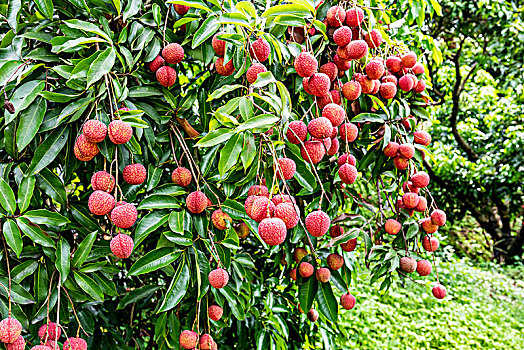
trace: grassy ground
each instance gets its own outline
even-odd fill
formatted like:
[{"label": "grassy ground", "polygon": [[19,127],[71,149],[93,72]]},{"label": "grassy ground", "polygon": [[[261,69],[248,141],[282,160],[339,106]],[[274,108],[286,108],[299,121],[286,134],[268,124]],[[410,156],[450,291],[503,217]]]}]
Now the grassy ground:
[{"label": "grassy ground", "polygon": [[436,300],[431,294],[431,283],[422,286],[411,282],[405,286],[392,286],[391,290],[383,295],[375,286],[371,287],[367,281],[363,281],[351,291],[357,296],[357,307],[343,314],[345,336],[340,343],[342,349],[509,349],[524,349],[524,266],[503,269],[491,264],[476,266],[465,261],[456,260],[452,262],[441,262],[439,269],[440,282],[448,288],[448,296],[443,300]]}]

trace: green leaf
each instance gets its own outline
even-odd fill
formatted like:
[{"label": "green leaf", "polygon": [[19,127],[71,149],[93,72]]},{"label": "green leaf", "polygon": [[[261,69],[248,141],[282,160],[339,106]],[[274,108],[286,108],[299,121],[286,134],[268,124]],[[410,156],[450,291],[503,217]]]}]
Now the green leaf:
[{"label": "green leaf", "polygon": [[15,109],[14,115],[6,111],[5,114],[5,124],[8,124],[17,117],[19,113],[31,105],[38,95],[45,87],[45,81],[39,80],[33,80],[24,84],[17,88],[10,100],[13,105]]},{"label": "green leaf", "polygon": [[[9,25],[13,30],[16,34],[18,31],[18,15],[20,11],[21,7],[21,0],[11,0],[8,2],[7,13],[7,21]],[[0,86],[5,84],[1,83],[0,82]]]},{"label": "green leaf", "polygon": [[139,210],[148,209],[172,209],[180,207],[179,201],[175,198],[169,195],[153,195],[148,197],[141,201],[137,209]]},{"label": "green leaf", "polygon": [[38,261],[36,260],[27,260],[14,267],[11,272],[11,276],[13,281],[17,283],[19,283],[27,277],[33,275],[36,270],[38,267]]},{"label": "green leaf", "polygon": [[54,9],[52,0],[34,0],[34,1],[38,8],[41,13],[50,20],[52,21],[53,19],[53,13]]},{"label": "green leaf", "polygon": [[[112,0],[113,3],[117,12],[117,14],[120,14],[121,10],[121,1],[119,0]],[[126,19],[124,16],[124,21],[125,23]]]},{"label": "green leaf", "polygon": [[68,242],[62,237],[59,241],[57,245],[55,264],[56,268],[60,272],[62,283],[66,280],[70,270],[70,246]]},{"label": "green leaf", "polygon": [[92,275],[97,283],[100,287],[104,294],[111,296],[117,296],[118,294],[116,287],[114,283],[102,274],[94,273]]},{"label": "green leaf", "polygon": [[242,152],[243,139],[243,135],[237,134],[231,137],[224,147],[220,152],[220,157],[218,165],[218,169],[221,176],[222,176],[237,163],[241,150]]},{"label": "green leaf", "polygon": [[353,123],[373,122],[375,122],[384,123],[384,119],[380,116],[376,114],[370,113],[361,113],[353,118],[351,121]]},{"label": "green leaf", "polygon": [[190,272],[188,267],[186,263],[185,264],[185,259],[181,259],[181,262],[165,295],[157,312],[158,313],[164,312],[173,309],[182,299],[186,293],[189,285],[190,276]]},{"label": "green leaf", "polygon": [[56,123],[57,126],[65,119],[69,116],[79,111],[84,109],[85,110],[89,104],[95,100],[95,97],[91,97],[91,95],[88,95],[88,97],[76,100],[69,104],[64,108],[61,111]]},{"label": "green leaf", "polygon": [[253,134],[250,132],[245,132],[244,135],[244,144],[242,148],[241,157],[242,163],[245,171],[249,168],[256,156],[257,151]]},{"label": "green leaf", "polygon": [[255,129],[263,127],[265,128],[269,128],[275,123],[280,120],[280,118],[270,114],[263,114],[250,119],[236,127],[235,132],[239,132],[239,131]]},{"label": "green leaf", "polygon": [[94,300],[102,302],[104,299],[104,295],[101,289],[95,281],[85,274],[81,272],[74,271],[74,278],[77,283],[87,294],[91,296]]},{"label": "green leaf", "polygon": [[246,14],[252,17],[252,18],[256,18],[257,17],[257,13],[255,7],[252,2],[246,1],[241,1],[236,4],[236,8]]},{"label": "green leaf", "polygon": [[317,295],[317,299],[319,307],[320,312],[329,320],[334,323],[338,322],[337,321],[338,315],[338,304],[337,300],[332,291],[331,283],[327,282],[328,283],[320,283]]},{"label": "green leaf", "polygon": [[9,213],[13,215],[15,215],[14,214],[16,210],[16,199],[13,191],[7,182],[2,178],[0,178],[0,205]]},{"label": "green leaf", "polygon": [[194,49],[204,42],[206,40],[213,35],[217,33],[220,24],[217,21],[216,17],[210,16],[201,24],[199,29],[194,34],[191,47]]},{"label": "green leaf", "polygon": [[220,128],[222,129],[217,129],[212,131],[204,136],[203,138],[199,140],[196,144],[197,147],[211,147],[221,143],[229,139],[233,133],[234,132],[229,129],[225,128]]},{"label": "green leaf", "polygon": [[138,275],[151,272],[157,270],[166,266],[174,262],[180,256],[181,252],[179,251],[173,251],[173,248],[169,247],[152,250],[136,261],[131,267],[129,271],[129,275]]},{"label": "green leaf", "polygon": [[67,203],[67,198],[66,191],[62,182],[58,176],[48,168],[43,168],[40,173],[36,175],[36,180],[39,188],[40,188],[50,197],[65,207]]},{"label": "green leaf", "polygon": [[140,301],[147,300],[161,287],[159,286],[148,285],[133,290],[124,296],[117,306],[117,310],[122,309],[128,305]]},{"label": "green leaf", "polygon": [[[142,0],[131,0],[127,2],[127,5],[124,11],[123,18],[124,22],[127,22],[127,19],[130,18],[138,13],[140,9],[141,3],[142,5]],[[121,0],[114,0],[112,1],[117,1],[119,2]]]},{"label": "green leaf", "polygon": [[39,225],[44,224],[54,226],[62,226],[70,222],[67,218],[56,212],[52,212],[45,209],[36,209],[38,210],[33,210],[26,212],[23,216],[32,222]]},{"label": "green leaf", "polygon": [[318,290],[318,280],[313,276],[308,278],[308,280],[303,282],[303,284],[299,286],[299,300],[301,307],[304,312],[308,312],[311,308],[316,295]]},{"label": "green leaf", "polygon": [[30,238],[34,243],[47,247],[54,248],[54,241],[38,226],[33,224],[27,219],[23,217],[20,217],[16,219],[18,226],[22,232]]},{"label": "green leaf", "polygon": [[85,262],[90,252],[94,242],[97,236],[98,231],[94,231],[87,235],[78,248],[74,253],[72,263],[74,268],[78,268],[80,266]]},{"label": "green leaf", "polygon": [[111,69],[114,65],[116,56],[114,48],[110,47],[103,52],[94,60],[89,69],[87,75],[87,85],[88,87],[102,78],[105,74],[109,73]]},{"label": "green leaf", "polygon": [[21,233],[16,223],[12,219],[7,219],[4,223],[2,228],[3,230],[3,234],[9,247],[14,251],[17,257],[19,257],[22,251],[23,247],[23,242],[21,237]]},{"label": "green leaf", "polygon": [[243,306],[237,298],[235,294],[231,289],[230,286],[226,286],[223,288],[219,289],[220,293],[225,297],[228,302],[229,307],[230,307],[233,314],[238,320],[243,321],[245,318],[245,313],[243,307]]},{"label": "green leaf", "polygon": [[21,213],[23,213],[29,206],[33,193],[36,181],[35,176],[30,176],[22,178],[20,185],[18,189],[18,206]]},{"label": "green leaf", "polygon": [[88,22],[82,21],[76,19],[72,19],[70,20],[64,21],[64,24],[71,28],[82,30],[88,32],[94,33],[102,37],[108,41],[106,42],[112,42],[110,37],[103,31],[100,29],[94,24]]},{"label": "green leaf", "polygon": [[135,233],[134,242],[136,247],[151,233],[166,223],[169,217],[169,212],[164,210],[160,211],[154,211],[148,214],[141,219],[136,228]]},{"label": "green leaf", "polygon": [[264,17],[277,16],[284,15],[288,15],[300,17],[309,17],[311,14],[310,10],[306,6],[298,4],[287,4],[285,5],[280,5],[272,6],[264,12],[261,16]]},{"label": "green leaf", "polygon": [[169,216],[169,226],[171,230],[172,231],[179,234],[184,234],[184,219],[186,212],[187,211],[172,211]]},{"label": "green leaf", "polygon": [[58,154],[62,149],[66,143],[68,138],[69,132],[69,128],[62,128],[54,131],[49,135],[46,138],[38,147],[35,152],[30,165],[27,171],[27,174],[35,174],[39,172],[46,167],[55,159]]},{"label": "green leaf", "polygon": [[[35,300],[31,294],[22,286],[16,283],[12,283],[11,288],[11,292],[12,302],[25,305],[30,304],[34,304]],[[8,278],[0,277],[0,283],[5,286],[9,286]],[[0,287],[0,295],[1,295],[7,298],[7,294],[6,290],[2,287]]]},{"label": "green leaf", "polygon": [[223,96],[223,95],[227,93],[235,90],[239,88],[244,88],[244,86],[239,84],[234,84],[236,85],[225,85],[211,93],[206,101],[208,102]]},{"label": "green leaf", "polygon": [[245,211],[244,205],[238,202],[231,199],[226,199],[222,204],[221,209],[226,213],[231,216],[232,219],[249,219],[249,217]]}]

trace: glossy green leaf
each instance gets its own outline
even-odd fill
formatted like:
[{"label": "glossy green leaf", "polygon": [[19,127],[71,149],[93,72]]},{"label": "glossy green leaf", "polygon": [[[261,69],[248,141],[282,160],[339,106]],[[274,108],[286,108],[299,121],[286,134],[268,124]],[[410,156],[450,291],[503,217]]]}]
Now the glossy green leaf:
[{"label": "glossy green leaf", "polygon": [[98,231],[94,231],[87,235],[82,242],[78,247],[73,256],[72,266],[76,268],[81,266],[85,262],[91,251],[94,242],[97,236]]},{"label": "glossy green leaf", "polygon": [[180,263],[168,289],[159,307],[158,313],[167,311],[173,309],[182,299],[186,293],[189,285],[190,276],[190,272],[188,267],[186,263],[185,264],[185,259],[181,259]]},{"label": "glossy green leaf", "polygon": [[3,224],[2,228],[4,237],[8,246],[13,250],[18,258],[22,251],[23,247],[23,243],[20,231],[15,221],[8,219]]},{"label": "glossy green leaf", "polygon": [[16,210],[16,199],[13,191],[7,182],[2,178],[0,178],[0,204],[3,208],[5,210],[11,214],[14,214]]},{"label": "glossy green leaf", "polygon": [[157,270],[166,266],[172,263],[177,260],[181,253],[180,251],[175,251],[171,248],[161,248],[150,251],[136,261],[131,267],[129,271],[129,275],[138,275],[151,272]]}]

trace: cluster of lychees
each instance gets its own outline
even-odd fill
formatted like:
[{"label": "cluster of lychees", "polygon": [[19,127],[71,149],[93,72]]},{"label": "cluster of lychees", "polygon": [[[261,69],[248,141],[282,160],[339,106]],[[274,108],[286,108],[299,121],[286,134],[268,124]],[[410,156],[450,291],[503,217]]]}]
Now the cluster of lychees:
[{"label": "cluster of lychees", "polygon": [[166,46],[162,49],[161,55],[159,55],[152,61],[148,63],[148,66],[151,71],[156,74],[157,81],[164,87],[171,87],[175,83],[177,78],[177,74],[176,70],[172,67],[165,64],[178,64],[183,60],[184,56],[184,50],[180,44],[176,43],[171,43]]}]

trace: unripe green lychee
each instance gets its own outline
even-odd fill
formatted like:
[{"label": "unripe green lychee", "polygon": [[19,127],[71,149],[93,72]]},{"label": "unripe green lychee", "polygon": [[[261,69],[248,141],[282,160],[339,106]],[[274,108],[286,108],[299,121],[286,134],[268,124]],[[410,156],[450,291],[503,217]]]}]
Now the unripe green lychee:
[{"label": "unripe green lychee", "polygon": [[92,193],[89,198],[88,203],[88,207],[90,212],[95,215],[105,215],[109,213],[113,209],[115,205],[115,201],[114,197],[110,194],[101,190],[97,190]]},{"label": "unripe green lychee", "polygon": [[422,244],[423,248],[427,251],[429,252],[433,252],[437,250],[439,246],[439,242],[438,238],[434,237],[425,236],[423,239]]},{"label": "unripe green lychee", "polygon": [[342,250],[345,252],[351,252],[355,250],[357,245],[357,239],[355,238],[353,238],[344,243],[343,243],[340,245]]},{"label": "unripe green lychee", "polygon": [[304,122],[300,121],[291,121],[293,122],[289,123],[288,129],[286,133],[286,136],[289,142],[293,144],[299,144],[304,141],[307,136],[307,127]]},{"label": "unripe green lychee", "polygon": [[99,190],[107,192],[111,192],[114,188],[115,184],[115,178],[110,174],[105,171],[98,171],[92,176],[91,180],[91,184],[94,191]]},{"label": "unripe green lychee", "polygon": [[436,284],[432,289],[432,293],[435,298],[439,299],[443,299],[445,298],[447,293],[446,289],[443,285],[439,284]]},{"label": "unripe green lychee", "polygon": [[364,13],[362,9],[357,7],[353,7],[353,8],[348,9],[346,13],[346,24],[351,27],[359,27],[362,22],[364,18]]},{"label": "unripe green lychee", "polygon": [[287,229],[293,228],[298,224],[299,220],[298,209],[291,203],[280,203],[275,208],[275,217],[279,218],[283,220],[285,224]]},{"label": "unripe green lychee", "polygon": [[228,283],[229,279],[229,275],[227,271],[221,268],[216,268],[218,269],[213,270],[209,273],[208,278],[210,285],[218,289],[225,287]]},{"label": "unripe green lychee", "polygon": [[187,168],[183,167],[178,167],[173,170],[171,177],[173,182],[174,183],[182,187],[186,187],[190,184],[192,177],[191,173]]},{"label": "unripe green lychee", "polygon": [[342,295],[340,299],[340,303],[343,308],[347,310],[351,310],[355,306],[356,302],[356,298],[352,295],[349,293]]},{"label": "unripe green lychee", "polygon": [[232,59],[224,65],[224,57],[218,57],[216,61],[215,62],[215,68],[218,74],[224,76],[230,76],[235,70]]},{"label": "unripe green lychee", "polygon": [[108,134],[111,141],[115,144],[124,144],[128,142],[131,138],[133,134],[132,127],[127,123],[120,120],[114,120],[109,124],[108,129]]},{"label": "unripe green lychee", "polygon": [[357,177],[357,171],[356,167],[346,163],[341,166],[338,171],[338,174],[342,182],[346,183],[347,184],[353,184],[355,181]]},{"label": "unripe green lychee", "polygon": [[165,61],[162,57],[161,55],[157,55],[157,57],[152,61],[147,64],[151,72],[156,73],[157,70],[161,67],[165,65]]},{"label": "unripe green lychee", "polygon": [[107,126],[103,122],[93,119],[92,119],[85,122],[82,128],[83,134],[89,142],[96,143],[100,142],[104,140],[107,134]]},{"label": "unripe green lychee", "polygon": [[388,219],[385,224],[385,230],[388,234],[395,235],[399,233],[402,227],[402,226],[397,220],[393,219]]},{"label": "unripe green lychee", "polygon": [[336,5],[338,6],[333,6],[329,8],[327,12],[326,19],[328,23],[331,27],[339,27],[345,22],[346,18],[346,13],[343,7]]},{"label": "unripe green lychee", "polygon": [[437,209],[433,211],[430,216],[433,224],[439,226],[444,226],[446,222],[447,217],[444,211],[439,209]]},{"label": "unripe green lychee", "polygon": [[417,262],[417,265],[416,269],[417,273],[421,276],[428,276],[430,273],[431,275],[432,267],[431,263],[427,260],[421,260]]},{"label": "unripe green lychee", "polygon": [[224,230],[227,229],[227,223],[226,221],[232,222],[232,220],[230,216],[226,213],[225,213],[220,209],[216,209],[212,214],[211,219],[215,227],[220,230]]},{"label": "unripe green lychee", "polygon": [[264,218],[260,223],[258,228],[258,232],[261,239],[267,244],[271,246],[275,246],[280,244],[284,242],[287,235],[286,225],[282,219],[278,218]]},{"label": "unripe green lychee", "polygon": [[251,44],[249,48],[250,54],[251,56],[260,62],[264,62],[265,61],[269,58],[270,52],[270,46],[269,44],[264,38],[260,37]]},{"label": "unripe green lychee", "polygon": [[206,209],[208,204],[207,202],[208,200],[206,196],[203,192],[199,191],[194,191],[189,194],[186,199],[186,203],[188,210],[194,214],[198,214],[202,212]]},{"label": "unripe green lychee", "polygon": [[305,141],[303,147],[301,147],[301,155],[304,160],[305,161],[312,164],[316,164],[320,162],[326,153],[325,147],[322,142],[318,141]]},{"label": "unripe green lychee", "polygon": [[157,80],[162,86],[166,87],[170,87],[175,84],[175,83],[177,79],[177,73],[175,69],[169,66],[163,66],[159,68],[158,68],[155,74]]},{"label": "unripe green lychee", "polygon": [[123,170],[123,177],[124,181],[132,185],[138,185],[143,183],[146,179],[147,175],[147,171],[145,167],[141,164],[139,163],[135,163],[137,164],[131,164],[126,166]]},{"label": "unripe green lychee", "polygon": [[313,265],[307,262],[302,262],[299,264],[298,271],[302,277],[307,278],[313,275],[314,271],[315,271]]},{"label": "unripe green lychee", "polygon": [[405,256],[400,259],[400,266],[401,270],[407,273],[411,273],[415,271],[417,268],[417,261],[413,257],[409,257]]},{"label": "unripe green lychee", "polygon": [[117,204],[115,208],[111,212],[111,220],[117,227],[125,229],[132,227],[136,221],[138,213],[136,207],[132,204],[127,203],[119,205]]},{"label": "unripe green lychee", "polygon": [[215,34],[212,39],[212,46],[214,50],[217,55],[222,56],[225,54],[226,41],[216,38],[220,35],[225,34],[227,33],[224,32],[219,32]]},{"label": "unripe green lychee", "polygon": [[311,235],[316,237],[320,237],[326,234],[331,224],[331,220],[327,214],[321,210],[317,210],[310,213],[306,216],[305,223],[306,229]]},{"label": "unripe green lychee", "polygon": [[212,305],[208,307],[208,314],[209,318],[213,320],[213,321],[217,321],[221,319],[223,315],[223,308],[218,305]]},{"label": "unripe green lychee", "polygon": [[179,337],[179,343],[182,348],[187,349],[193,349],[197,347],[198,343],[199,337],[197,333],[189,330],[186,330],[182,331]]},{"label": "unripe green lychee", "polygon": [[297,55],[294,61],[294,66],[296,71],[299,76],[306,78],[310,77],[317,72],[318,66],[318,62],[312,54],[308,52],[302,52]]},{"label": "unripe green lychee", "polygon": [[22,330],[22,326],[20,322],[14,318],[10,317],[0,320],[0,341],[4,343],[12,343],[16,341],[20,335]]},{"label": "unripe green lychee", "polygon": [[348,122],[341,125],[339,130],[340,136],[342,140],[348,143],[353,142],[357,139],[358,135],[358,129],[356,125],[352,123]]},{"label": "unripe green lychee", "polygon": [[113,254],[119,258],[123,259],[129,257],[133,251],[134,245],[133,239],[129,235],[121,234],[119,233],[117,236],[113,237],[110,243],[110,248]]}]

